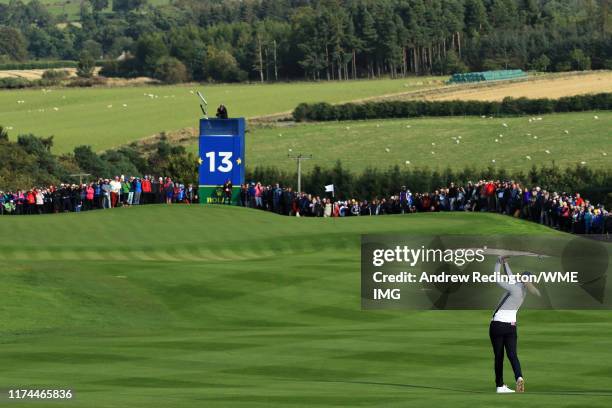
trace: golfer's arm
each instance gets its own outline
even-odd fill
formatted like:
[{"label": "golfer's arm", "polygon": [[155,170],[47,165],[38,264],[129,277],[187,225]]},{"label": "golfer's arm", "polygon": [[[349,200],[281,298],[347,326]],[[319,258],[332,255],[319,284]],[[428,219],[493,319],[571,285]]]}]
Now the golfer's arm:
[{"label": "golfer's arm", "polygon": [[512,272],[508,263],[506,262],[504,262],[505,271],[508,276],[512,278],[513,277]]},{"label": "golfer's arm", "polygon": [[[501,273],[502,263],[499,259],[496,263],[494,272],[496,279],[496,283],[501,287],[506,290],[511,290],[512,286],[511,284],[505,281],[502,281],[501,277]],[[503,266],[507,267],[507,263],[504,263]],[[506,273],[508,274],[508,272],[506,269]]]}]

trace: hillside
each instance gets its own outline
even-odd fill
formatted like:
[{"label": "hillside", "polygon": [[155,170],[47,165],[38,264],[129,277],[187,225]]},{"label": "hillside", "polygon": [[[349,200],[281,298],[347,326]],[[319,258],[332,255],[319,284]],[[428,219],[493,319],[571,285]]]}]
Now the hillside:
[{"label": "hillside", "polygon": [[[490,345],[485,333],[490,311],[386,312],[359,311],[359,235],[366,232],[437,233],[551,233],[548,229],[509,218],[485,214],[427,214],[345,219],[297,219],[237,208],[205,208],[197,206],[154,206],[75,214],[3,218],[1,228],[12,236],[0,244],[0,259],[4,265],[0,315],[2,342],[0,388],[16,384],[74,389],[76,397],[71,406],[119,407],[178,406],[285,406],[289,400],[295,406],[355,405],[367,403],[401,407],[407,402],[440,406],[451,400],[458,407],[493,404],[499,398],[489,392]],[[604,408],[610,401],[606,374],[611,351],[605,346],[612,331],[602,312],[522,312],[524,344],[521,353],[532,387],[520,400],[546,408],[571,403]],[[445,361],[445,372],[435,369],[438,361]],[[550,332],[562,334],[550,342]]]},{"label": "hillside", "polygon": [[209,115],[214,116],[217,106],[222,103],[227,105],[230,115],[236,117],[250,117],[290,111],[302,101],[318,101],[339,102],[441,86],[446,77],[420,77],[406,79],[345,82],[307,82],[268,84],[264,85],[254,84],[156,86],[82,89],[60,88],[8,91],[0,91],[0,105],[7,108],[0,110],[0,124],[9,129],[9,134],[13,139],[19,134],[54,135],[54,153],[70,152],[77,145],[91,145],[94,150],[101,150],[129,143],[160,132],[196,126],[202,114],[199,107],[200,100],[194,93],[197,89],[203,92],[209,104]]},{"label": "hillside", "polygon": [[[602,0],[547,1],[423,0],[398,1],[341,0],[326,2],[283,0],[183,0],[176,2],[165,0],[105,0],[82,2],[75,0],[12,1],[2,0],[0,4],[0,38],[11,46],[0,48],[0,61],[7,62],[41,60],[77,59],[86,54],[95,58],[114,62],[105,65],[113,76],[153,76],[166,82],[205,81],[210,80],[223,82],[296,80],[305,79],[319,80],[436,74],[509,68],[553,72],[610,68],[611,58],[609,46],[611,13],[608,3]],[[119,62],[115,59],[127,51],[134,57]]]},{"label": "hillside", "polygon": [[[302,164],[305,172],[316,166],[332,167],[336,160],[341,160],[344,166],[354,171],[360,171],[369,166],[385,169],[390,166],[462,169],[467,166],[485,168],[490,165],[509,170],[529,170],[533,164],[541,165],[554,163],[562,167],[574,166],[583,162],[591,168],[609,168],[612,163],[612,147],[603,136],[609,133],[612,122],[612,112],[583,112],[537,116],[534,121],[529,117],[488,118],[472,117],[399,119],[299,124],[292,126],[268,127],[254,127],[247,135],[247,161],[248,166],[273,165],[293,172],[296,164],[287,158],[287,154],[300,152],[313,155],[313,159]],[[196,139],[187,139],[186,146],[197,153]]]}]

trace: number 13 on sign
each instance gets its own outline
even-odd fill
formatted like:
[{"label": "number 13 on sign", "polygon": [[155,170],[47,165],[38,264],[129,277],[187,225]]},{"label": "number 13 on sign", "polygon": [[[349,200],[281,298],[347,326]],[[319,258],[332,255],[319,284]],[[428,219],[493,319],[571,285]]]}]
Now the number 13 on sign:
[{"label": "number 13 on sign", "polygon": [[[205,155],[209,162],[209,170],[212,174],[216,171],[227,173],[232,171],[233,165],[231,159],[234,153],[230,152],[211,152],[213,151],[205,153],[207,154]],[[220,165],[216,166],[218,156],[220,160]]]}]

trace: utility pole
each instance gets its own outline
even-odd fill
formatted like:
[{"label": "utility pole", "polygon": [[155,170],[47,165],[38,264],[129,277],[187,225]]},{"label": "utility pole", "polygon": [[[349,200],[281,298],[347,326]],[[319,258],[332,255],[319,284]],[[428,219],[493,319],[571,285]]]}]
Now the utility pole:
[{"label": "utility pole", "polygon": [[291,159],[296,160],[297,164],[297,193],[301,193],[301,165],[303,160],[307,160],[312,159],[312,155],[310,154],[307,155],[300,153],[296,155],[289,155],[287,156]]},{"label": "utility pole", "polygon": [[275,81],[278,81],[278,77],[277,60],[277,44],[276,39],[273,40],[274,52],[274,67]]},{"label": "utility pole", "polygon": [[264,74],[263,59],[262,42],[261,33],[257,33],[257,39],[258,57],[257,70],[259,71],[260,77],[260,82],[264,84]]}]

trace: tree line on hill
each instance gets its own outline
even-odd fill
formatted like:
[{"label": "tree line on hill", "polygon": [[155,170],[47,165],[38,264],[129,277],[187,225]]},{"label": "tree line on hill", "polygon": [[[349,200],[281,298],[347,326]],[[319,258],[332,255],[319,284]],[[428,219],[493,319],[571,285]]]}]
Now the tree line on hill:
[{"label": "tree line on hill", "polygon": [[[163,135],[156,144],[145,149],[142,145],[134,144],[96,154],[89,146],[77,146],[71,154],[54,155],[51,151],[54,137],[38,137],[31,134],[18,136],[15,142],[9,141],[7,132],[0,126],[0,190],[8,191],[69,182],[76,183],[79,179],[78,173],[88,173],[87,179],[109,178],[118,175],[152,174],[168,176],[183,183],[197,185],[198,164],[196,156],[180,146],[172,146]],[[403,168],[393,166],[386,169],[368,168],[359,173],[346,169],[339,160],[334,166],[326,168],[315,166],[312,171],[302,175],[303,191],[324,195],[324,185],[333,184],[339,198],[361,198],[384,197],[395,193],[400,185],[410,186],[413,191],[430,191],[442,185],[482,180],[513,180],[530,185],[540,185],[551,191],[579,192],[592,199],[593,203],[603,203],[612,207],[612,169],[594,169],[581,165],[565,168],[561,168],[555,164],[510,172],[502,168],[491,166],[484,168],[467,167],[461,170],[420,168]],[[285,186],[296,186],[296,173],[267,166],[255,166],[246,168],[246,180],[271,185],[278,183]]]},{"label": "tree line on hill", "polygon": [[109,0],[88,0],[81,3],[80,22],[64,24],[66,16],[53,16],[39,0],[12,0],[7,4],[0,4],[0,63],[38,59],[56,59],[77,60],[86,55],[96,60],[107,59],[103,74],[114,76],[152,76],[166,82],[179,82],[188,80],[237,81],[249,80],[268,81],[302,78],[338,80],[370,77],[437,74],[507,68],[517,68],[544,71],[561,71],[612,68],[611,11],[610,0],[386,0],[173,0],[170,4],[155,6],[144,0],[113,0],[111,11],[107,11]]},{"label": "tree line on hill", "polygon": [[53,144],[53,136],[41,137],[31,134],[18,135],[15,141],[9,140],[7,130],[0,125],[0,190],[11,190],[26,189],[36,186],[44,186],[78,182],[79,178],[78,174],[90,174],[85,178],[95,179],[102,177],[106,178],[121,174],[130,175],[154,174],[168,176],[186,183],[197,184],[198,165],[196,156],[192,153],[186,152],[184,147],[171,145],[163,135],[158,142],[148,148],[146,153],[135,144],[99,153],[94,152],[90,146],[78,146],[70,153],[56,155],[51,152]]},{"label": "tree line on hill", "polygon": [[590,110],[612,110],[612,93],[600,93],[563,97],[555,100],[545,98],[535,99],[506,97],[501,101],[464,101],[460,100],[440,101],[411,100],[407,101],[384,101],[360,103],[350,103],[334,105],[323,102],[310,104],[306,103],[299,104],[293,111],[293,118],[297,121],[323,121],[377,119],[430,116],[473,116],[492,115],[501,116],[541,114],[559,112],[576,112]]}]

